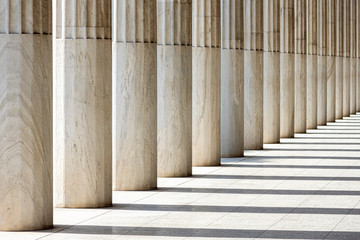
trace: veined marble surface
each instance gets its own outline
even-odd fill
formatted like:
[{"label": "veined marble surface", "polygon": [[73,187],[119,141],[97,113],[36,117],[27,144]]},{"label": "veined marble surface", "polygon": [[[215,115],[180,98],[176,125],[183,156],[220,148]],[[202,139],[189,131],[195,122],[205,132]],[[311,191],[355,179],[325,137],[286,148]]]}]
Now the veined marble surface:
[{"label": "veined marble surface", "polygon": [[335,115],[336,119],[342,119],[343,115],[343,57],[336,57],[336,97],[335,95],[336,100]]},{"label": "veined marble surface", "polygon": [[56,58],[55,67],[54,98],[54,145],[55,179],[55,206],[60,207],[101,207],[111,205],[112,195],[111,178],[112,168],[112,156],[111,121],[112,103],[111,94],[112,90],[111,77],[111,41],[100,39],[56,39],[55,44],[55,54]]},{"label": "veined marble surface", "polygon": [[294,117],[295,89],[294,91],[295,84],[294,79],[295,81],[294,74],[295,74],[294,69],[294,53],[280,53],[280,70],[281,68],[280,77],[280,138],[290,138],[294,136]]},{"label": "veined marble surface", "polygon": [[318,83],[317,85],[318,79],[318,65],[317,60],[318,62],[318,56],[316,55],[307,55],[307,129],[316,129],[317,127],[317,91]]},{"label": "veined marble surface", "polygon": [[351,57],[349,61],[350,61],[350,114],[352,114],[356,113],[356,84],[357,80],[356,71],[356,63],[357,59],[353,57]]},{"label": "veined marble surface", "polygon": [[303,54],[295,54],[294,59],[295,68],[294,72],[295,76],[295,90],[294,113],[294,133],[306,133],[306,102],[307,92],[306,85],[307,59],[307,55]]},{"label": "veined marble surface", "polygon": [[334,122],[336,118],[335,110],[336,108],[336,61],[336,57],[332,56],[327,56],[327,122]]},{"label": "veined marble surface", "polygon": [[1,73],[0,84],[0,169],[0,230],[12,231],[19,230],[32,230],[43,229],[52,227],[53,221],[52,162],[53,158],[52,145],[52,35],[12,34],[0,34],[0,69]]},{"label": "veined marble surface", "polygon": [[317,125],[326,125],[327,115],[327,63],[327,57],[325,56],[318,56],[318,77],[317,82],[318,80],[317,95]]}]

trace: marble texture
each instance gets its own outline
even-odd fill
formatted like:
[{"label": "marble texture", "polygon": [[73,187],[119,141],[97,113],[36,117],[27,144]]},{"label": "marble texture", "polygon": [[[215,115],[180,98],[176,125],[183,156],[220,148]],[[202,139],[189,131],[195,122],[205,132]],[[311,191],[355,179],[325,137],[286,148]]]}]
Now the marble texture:
[{"label": "marble texture", "polygon": [[280,52],[280,0],[270,0],[268,1],[264,1],[264,30],[264,47],[263,60],[264,92],[263,99],[264,103],[263,110],[264,108],[263,119],[263,139],[264,143],[276,143],[280,142]]},{"label": "marble texture", "polygon": [[263,69],[263,0],[245,0],[244,3],[244,149],[248,150],[253,149],[263,149]]},{"label": "marble texture", "polygon": [[192,160],[193,166],[209,166],[220,165],[221,145],[221,93],[221,35],[220,0],[192,0],[192,31],[193,37],[192,41],[193,51],[192,67],[193,85],[192,83],[193,99],[192,128],[192,151],[193,149]]},{"label": "marble texture", "polygon": [[113,101],[112,117],[113,147],[113,190],[149,190],[157,187],[157,65],[157,47],[156,40],[157,34],[156,27],[156,0],[146,1],[130,1],[114,1],[113,6],[114,27],[113,48],[113,91],[112,95]]},{"label": "marble texture", "polygon": [[40,34],[0,34],[0,66],[2,78],[0,80],[0,114],[1,124],[0,133],[1,137],[0,144],[0,230],[6,231],[33,230],[44,229],[52,227],[53,221],[52,160],[52,63],[51,55],[52,51],[52,36]]},{"label": "marble texture", "polygon": [[343,12],[343,0],[335,0],[336,8],[336,19],[335,23],[336,33],[336,41],[335,39],[336,45],[335,53],[336,57],[336,83],[335,102],[336,100],[335,107],[335,118],[338,119],[342,119],[343,115],[343,32],[338,30],[343,28],[343,19],[344,21]]},{"label": "marble texture", "polygon": [[346,117],[350,116],[350,74],[351,69],[350,62],[350,53],[351,47],[350,49],[351,39],[350,35],[351,31],[350,30],[351,10],[350,6],[351,0],[344,0],[343,5],[343,58],[344,56],[343,63],[343,116]]},{"label": "marble texture", "polygon": [[306,74],[307,66],[306,59],[307,61],[306,52],[306,2],[302,0],[295,0],[295,7],[294,11],[295,15],[295,56],[294,60],[295,88],[294,121],[294,133],[302,133],[306,132]]},{"label": "marble texture", "polygon": [[[157,8],[158,30],[157,38],[158,42],[157,51],[158,55],[157,62],[157,71],[158,75],[157,90],[157,108],[158,118],[157,122],[158,156],[158,164],[157,169],[159,177],[183,177],[192,175],[192,77],[191,16],[192,8],[191,1],[180,1],[157,0]],[[174,11],[176,9],[181,11]]]},{"label": "marble texture", "polygon": [[294,1],[288,0],[280,0],[280,6],[281,10],[280,11],[280,138],[289,138],[294,137],[294,126],[295,90],[294,53],[295,48],[294,27]]},{"label": "marble texture", "polygon": [[357,37],[356,33],[357,29],[356,22],[356,3],[360,1],[357,0],[350,0],[350,114],[355,114],[356,112],[356,59],[356,53],[357,41],[356,37]]},{"label": "marble texture", "polygon": [[[0,83],[0,181],[0,231],[21,231],[47,229],[53,227],[53,184],[52,115],[52,37],[51,19],[52,2],[43,0],[35,1],[10,1],[0,0],[0,70],[1,74]],[[10,239],[9,236],[2,239]]]},{"label": "marble texture", "polygon": [[358,0],[356,3],[356,112],[360,112],[360,3]]},{"label": "marble texture", "polygon": [[221,157],[231,158],[243,156],[244,150],[244,64],[243,41],[243,1],[233,0],[231,1],[223,0],[222,29],[221,71],[222,76],[221,77]]}]

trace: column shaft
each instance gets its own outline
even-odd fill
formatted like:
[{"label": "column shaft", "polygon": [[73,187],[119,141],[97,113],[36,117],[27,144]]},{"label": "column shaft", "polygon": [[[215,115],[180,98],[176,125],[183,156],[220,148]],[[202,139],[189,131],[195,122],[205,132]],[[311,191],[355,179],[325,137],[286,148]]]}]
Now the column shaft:
[{"label": "column shaft", "polygon": [[52,227],[53,223],[52,155],[52,52],[51,1],[42,0],[38,1],[16,1],[0,0],[0,7],[0,67],[1,71],[0,86],[0,136],[0,231],[19,231],[44,229]]},{"label": "column shaft", "polygon": [[344,0],[343,2],[344,6],[343,17],[344,17],[343,24],[343,75],[343,116],[349,116],[350,114],[350,77],[351,73],[350,58],[350,42],[351,44],[350,38],[351,40],[350,33],[350,22],[351,16],[350,6],[351,0]]},{"label": "column shaft", "polygon": [[264,80],[264,101],[263,132],[264,143],[278,143],[280,140],[280,52],[280,0],[270,0],[268,1],[264,1],[264,24],[263,28],[264,34],[264,54],[263,58],[264,62],[263,76]]},{"label": "column shaft", "polygon": [[295,101],[294,92],[295,83],[294,81],[295,77],[294,66],[294,46],[295,42],[294,33],[294,0],[280,0],[280,6],[281,10],[280,11],[280,138],[289,138],[294,136],[294,105]]},{"label": "column shaft", "polygon": [[221,112],[220,107],[221,101],[221,35],[220,0],[193,0],[193,20],[192,27],[193,39],[192,50],[193,58],[192,62],[193,74],[193,116],[192,127],[193,131],[192,140],[192,150],[193,148],[192,161],[194,166],[208,166],[220,164],[220,150],[221,146],[220,139],[221,139],[220,132],[221,128],[220,124]]},{"label": "column shaft", "polygon": [[295,120],[295,124],[294,129],[295,133],[302,133],[306,132],[306,71],[307,67],[306,44],[306,2],[302,0],[295,0],[295,114],[294,112]]},{"label": "column shaft", "polygon": [[335,55],[336,51],[336,37],[335,32],[336,28],[335,24],[336,20],[335,16],[336,6],[336,0],[328,0],[327,7],[327,47],[327,122],[334,122],[335,120],[336,93],[336,59]]},{"label": "column shaft", "polygon": [[222,45],[221,60],[222,64],[221,69],[222,76],[221,87],[221,157],[236,157],[243,156],[244,148],[244,79],[243,66],[244,62],[243,57],[243,0],[223,0],[222,29]]},{"label": "column shaft", "polygon": [[157,38],[158,44],[157,48],[158,56],[157,65],[158,81],[157,91],[158,97],[158,118],[157,122],[158,130],[158,176],[162,177],[189,176],[192,172],[192,147],[191,143],[192,131],[192,62],[191,32],[192,14],[191,15],[192,7],[191,0],[180,1],[174,0],[157,0],[157,12],[158,30]]},{"label": "column shaft", "polygon": [[55,60],[54,105],[54,130],[55,136],[54,140],[55,176],[55,206],[60,207],[101,207],[111,205],[112,199],[111,175],[112,171],[111,110],[112,103],[111,94],[111,8],[111,0],[98,1],[84,0],[75,1],[57,0],[54,12],[56,16]]},{"label": "column shaft", "polygon": [[356,111],[356,70],[357,61],[356,56],[356,40],[357,42],[356,35],[356,2],[360,2],[357,0],[351,0],[350,3],[350,12],[351,10],[350,17],[350,113],[355,115]]},{"label": "column shaft", "polygon": [[343,115],[343,30],[342,32],[343,26],[343,10],[344,12],[343,5],[343,0],[336,0],[336,71],[336,95],[335,114],[336,119],[342,119]]},{"label": "column shaft", "polygon": [[358,0],[356,3],[356,112],[360,112],[360,3]]},{"label": "column shaft", "polygon": [[113,1],[113,8],[114,25],[113,48],[113,161],[113,190],[145,190],[157,188],[157,97],[156,93],[157,81],[157,71],[156,16],[156,0],[140,1],[126,0],[128,1]]}]

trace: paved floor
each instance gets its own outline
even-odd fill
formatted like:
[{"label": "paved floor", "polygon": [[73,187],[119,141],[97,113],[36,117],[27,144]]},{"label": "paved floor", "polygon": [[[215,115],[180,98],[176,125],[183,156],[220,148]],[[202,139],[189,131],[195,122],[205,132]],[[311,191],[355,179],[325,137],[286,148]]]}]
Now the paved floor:
[{"label": "paved floor", "polygon": [[223,159],[221,167],[197,167],[193,169],[194,176],[190,178],[177,178],[159,179],[159,187],[158,191],[136,192],[114,192],[113,207],[101,209],[55,209],[54,218],[56,228],[52,230],[33,232],[0,233],[0,239],[117,239],[329,239],[360,239],[360,114],[331,123],[316,130],[310,130],[305,134],[296,134],[295,139],[282,139],[280,144],[265,145],[265,151],[247,151],[245,158]]}]

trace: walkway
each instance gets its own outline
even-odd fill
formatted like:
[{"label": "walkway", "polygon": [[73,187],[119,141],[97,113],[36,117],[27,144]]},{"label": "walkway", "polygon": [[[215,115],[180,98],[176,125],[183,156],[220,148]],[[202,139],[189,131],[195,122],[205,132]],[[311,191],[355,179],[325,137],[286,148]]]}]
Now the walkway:
[{"label": "walkway", "polygon": [[360,114],[331,123],[316,130],[310,130],[305,134],[297,134],[294,139],[282,139],[280,144],[265,145],[265,151],[247,151],[245,158],[223,159],[222,167],[194,167],[194,176],[190,178],[159,179],[159,189],[155,191],[141,192],[114,192],[114,207],[102,209],[56,209],[54,214],[56,229],[36,232],[0,233],[0,239],[98,239],[236,239],[360,239]]}]

